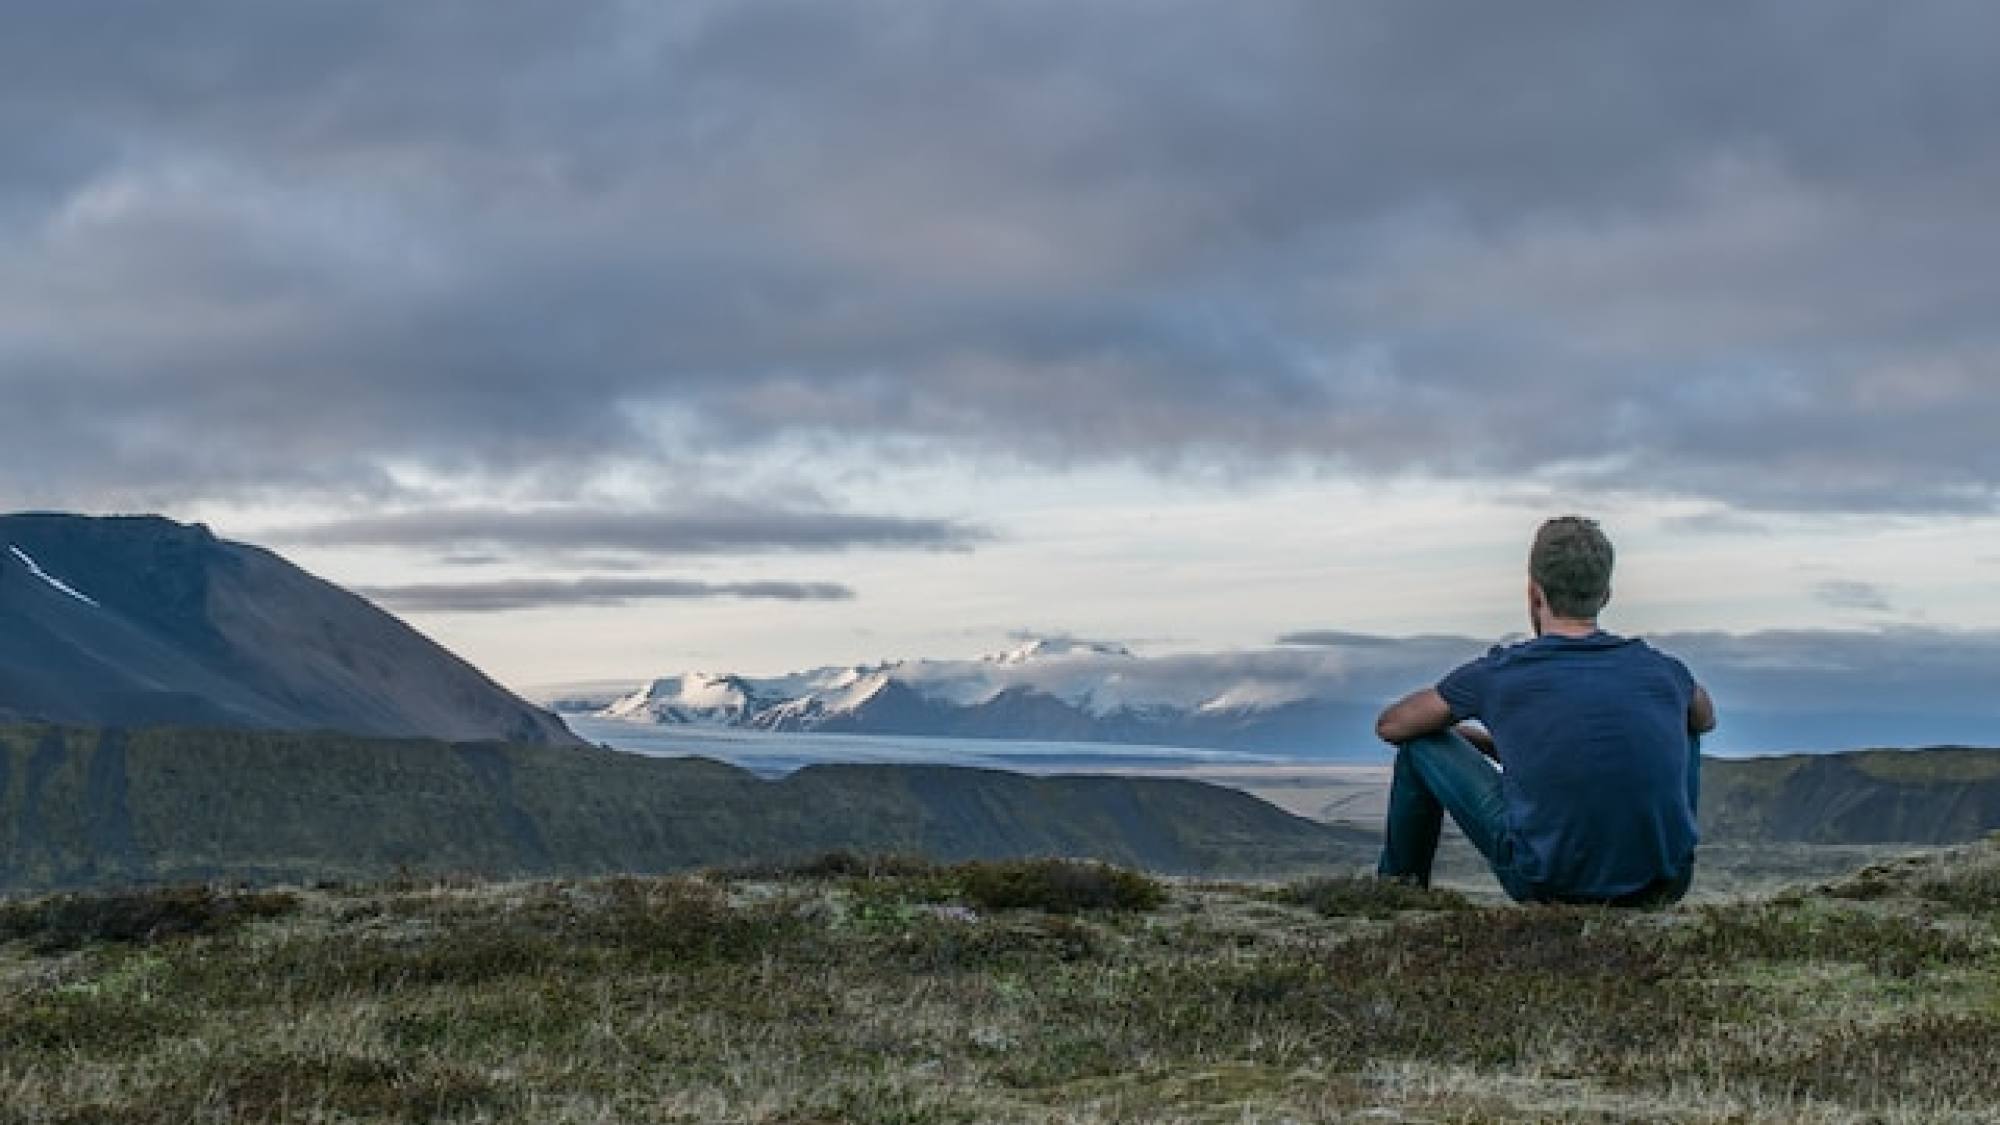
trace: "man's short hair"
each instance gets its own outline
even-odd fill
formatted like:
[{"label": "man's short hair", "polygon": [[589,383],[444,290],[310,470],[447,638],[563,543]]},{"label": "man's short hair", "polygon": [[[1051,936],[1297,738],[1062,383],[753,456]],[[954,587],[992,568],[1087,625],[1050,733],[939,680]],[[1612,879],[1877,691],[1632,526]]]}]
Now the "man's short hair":
[{"label": "man's short hair", "polygon": [[1566,516],[1548,520],[1539,530],[1530,555],[1530,578],[1540,586],[1551,610],[1561,618],[1594,619],[1609,601],[1615,550],[1595,520],[1577,516]]}]

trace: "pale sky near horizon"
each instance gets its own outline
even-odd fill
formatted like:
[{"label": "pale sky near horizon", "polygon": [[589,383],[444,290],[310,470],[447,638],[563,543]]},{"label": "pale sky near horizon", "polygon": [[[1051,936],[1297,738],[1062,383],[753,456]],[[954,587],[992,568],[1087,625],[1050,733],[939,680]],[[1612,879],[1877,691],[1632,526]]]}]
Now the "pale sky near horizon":
[{"label": "pale sky near horizon", "polygon": [[11,14],[0,66],[0,510],[158,511],[264,545],[375,598],[513,687],[990,652],[1021,631],[1120,639],[1147,653],[1257,649],[1301,630],[1495,637],[1523,628],[1522,566],[1535,524],[1567,510],[1600,516],[1622,552],[1612,626],[1633,632],[1880,631],[1885,664],[1915,635],[1975,635],[2000,655],[2000,174],[2000,8],[1964,1],[1895,8],[1852,0],[1657,6],[1157,0],[707,0],[671,5],[511,0],[274,5],[243,0],[84,0]]},{"label": "pale sky near horizon", "polygon": [[[1161,483],[1131,470],[1077,470],[977,481],[968,473],[886,471],[869,492],[927,501],[920,510],[956,518],[976,512],[991,538],[965,550],[792,552],[773,558],[723,556],[690,560],[676,575],[724,583],[834,574],[855,590],[852,600],[666,599],[611,606],[559,605],[504,612],[403,611],[419,627],[515,688],[624,682],[692,670],[776,673],[814,666],[919,657],[967,658],[1008,647],[1018,634],[1072,635],[1123,641],[1142,654],[1265,648],[1287,633],[1323,628],[1393,636],[1444,633],[1496,639],[1526,630],[1523,588],[1527,538],[1545,515],[1580,509],[1602,518],[1621,550],[1615,603],[1604,619],[1609,627],[1638,634],[1917,627],[2000,632],[2000,521],[1818,514],[1715,521],[1702,503],[1615,496],[1587,498],[1434,482],[1364,485],[1321,478]],[[305,546],[285,550],[295,561],[354,586],[461,581],[468,564],[413,563],[403,549]],[[495,562],[473,568],[494,581],[541,570]]]}]

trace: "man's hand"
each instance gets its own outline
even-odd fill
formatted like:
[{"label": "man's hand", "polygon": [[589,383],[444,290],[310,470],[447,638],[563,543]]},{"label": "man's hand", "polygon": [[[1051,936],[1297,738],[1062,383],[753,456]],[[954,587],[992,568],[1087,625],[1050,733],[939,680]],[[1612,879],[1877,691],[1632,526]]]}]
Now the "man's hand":
[{"label": "man's hand", "polygon": [[1717,725],[1716,711],[1712,699],[1703,687],[1697,684],[1691,699],[1688,718],[1688,725],[1690,733],[1697,735],[1707,734],[1715,729]]},{"label": "man's hand", "polygon": [[1385,710],[1378,719],[1375,732],[1383,741],[1395,744],[1442,731],[1451,726],[1452,716],[1450,707],[1435,688],[1426,688],[1413,693]]},{"label": "man's hand", "polygon": [[1454,728],[1456,733],[1463,737],[1481,753],[1498,762],[1497,746],[1490,732],[1484,726],[1474,723],[1468,722],[1459,724]]}]

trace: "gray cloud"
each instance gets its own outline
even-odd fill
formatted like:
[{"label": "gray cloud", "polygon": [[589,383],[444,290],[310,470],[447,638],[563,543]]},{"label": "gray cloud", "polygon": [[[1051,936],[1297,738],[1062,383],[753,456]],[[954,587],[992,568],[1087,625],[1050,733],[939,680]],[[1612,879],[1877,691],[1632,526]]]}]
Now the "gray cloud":
[{"label": "gray cloud", "polygon": [[1815,598],[1825,605],[1837,609],[1888,613],[1894,609],[1890,596],[1884,588],[1873,583],[1851,580],[1829,580],[1816,585],[1813,591]]},{"label": "gray cloud", "polygon": [[489,548],[531,552],[608,550],[655,554],[736,553],[772,551],[826,551],[868,547],[905,549],[964,550],[988,537],[984,531],[955,521],[752,508],[675,513],[652,513],[569,508],[515,511],[468,509],[420,511],[358,517],[271,532],[275,542],[324,546],[379,546],[466,549]]},{"label": "gray cloud", "polygon": [[591,577],[573,580],[507,580],[487,582],[361,587],[356,592],[393,610],[406,612],[479,613],[541,608],[623,605],[648,600],[726,598],[764,599],[794,601],[832,601],[853,599],[854,591],[841,584],[774,581],[716,583],[660,578]]},{"label": "gray cloud", "polygon": [[875,0],[648,4],[365,0],[322,10],[241,0],[109,0],[13,13],[0,53],[0,474],[12,503],[190,499],[278,489],[360,498],[394,494],[398,465],[441,475],[577,475],[802,437],[845,443],[911,436],[1048,461],[1130,457],[1152,464],[1307,460],[1350,471],[1517,477],[1704,496],[1741,508],[1989,512],[2000,487],[2000,306],[1999,134],[1998,8],[1966,0],[1892,9],[1860,0],[1787,0],[1759,6],[1408,5],[1286,0],[1223,12],[1199,0],[976,0],[940,7]]}]

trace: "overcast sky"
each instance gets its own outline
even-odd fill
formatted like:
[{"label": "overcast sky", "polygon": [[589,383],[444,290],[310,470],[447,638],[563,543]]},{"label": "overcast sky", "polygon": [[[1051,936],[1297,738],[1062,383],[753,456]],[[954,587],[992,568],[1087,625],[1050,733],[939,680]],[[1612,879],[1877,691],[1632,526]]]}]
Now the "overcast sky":
[{"label": "overcast sky", "polygon": [[1879,635],[1887,663],[1915,638],[2000,632],[2000,66],[2000,8],[1986,2],[1674,4],[1140,0],[684,0],[680,2],[70,0],[11,11],[0,44],[0,507],[163,512],[259,542],[375,597],[514,685],[986,651],[1022,628],[1115,637],[1154,652],[1256,648],[1305,630],[1494,636],[1520,628],[1524,546],[1541,517],[1574,508],[1601,516],[1622,550],[1614,627],[1673,633],[1833,629]]}]

